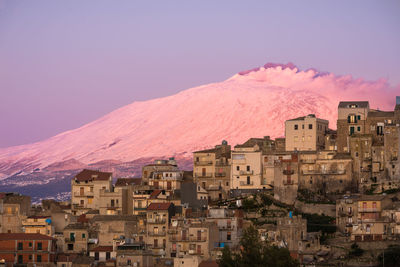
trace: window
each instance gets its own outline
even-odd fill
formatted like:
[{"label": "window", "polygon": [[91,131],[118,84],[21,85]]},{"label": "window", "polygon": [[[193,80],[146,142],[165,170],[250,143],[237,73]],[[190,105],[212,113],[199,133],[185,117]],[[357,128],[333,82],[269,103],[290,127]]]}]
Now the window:
[{"label": "window", "polygon": [[80,203],[82,205],[84,205],[84,200],[81,200]]},{"label": "window", "polygon": [[38,250],[42,250],[42,243],[40,242],[37,243],[37,248]]},{"label": "window", "polygon": [[93,198],[88,198],[88,204],[92,204],[93,202]]},{"label": "window", "polygon": [[85,233],[82,233],[82,238],[85,239],[86,237]]},{"label": "window", "polygon": [[236,169],[238,172],[240,170],[240,166],[237,166]]},{"label": "window", "polygon": [[250,185],[250,176],[247,176],[247,184]]},{"label": "window", "polygon": [[128,259],[127,261],[127,265],[132,265],[132,263],[131,259]]},{"label": "window", "polygon": [[18,242],[18,250],[23,250],[23,243],[22,242]]},{"label": "window", "polygon": [[356,115],[349,115],[348,118],[348,123],[357,123],[357,119]]},{"label": "window", "polygon": [[313,127],[312,123],[311,125],[310,123],[308,126],[309,129],[312,129]]},{"label": "window", "polygon": [[227,240],[231,240],[231,232],[227,232]]},{"label": "window", "polygon": [[23,263],[23,255],[18,255],[18,263],[21,264]]},{"label": "window", "polygon": [[37,262],[42,262],[42,256],[41,255],[37,255]]},{"label": "window", "polygon": [[304,124],[302,124],[302,129],[304,129]]},{"label": "window", "polygon": [[112,257],[111,256],[110,252],[106,252],[106,260],[108,260]]},{"label": "window", "polygon": [[377,126],[377,135],[383,135],[383,126]]},{"label": "window", "polygon": [[361,127],[359,126],[357,126],[357,131],[360,132],[361,131]]},{"label": "window", "polygon": [[95,252],[95,260],[99,260],[99,252]]},{"label": "window", "polygon": [[354,134],[355,131],[355,127],[351,126],[350,129],[350,135]]},{"label": "window", "polygon": [[32,259],[32,255],[29,255],[28,258],[31,262]]},{"label": "window", "polygon": [[294,141],[297,142],[298,140],[298,136],[294,136]]},{"label": "window", "polygon": [[68,244],[68,250],[72,251],[74,249],[74,245],[72,244]]},{"label": "window", "polygon": [[246,169],[248,171],[250,171],[250,166],[247,166]]},{"label": "window", "polygon": [[[229,186],[229,182],[226,182],[226,186]],[[394,166],[394,165],[393,164],[393,166]]]},{"label": "window", "polygon": [[298,125],[296,123],[294,126],[294,130],[298,130]]},{"label": "window", "polygon": [[32,246],[32,242],[29,242],[28,246],[31,248]]}]

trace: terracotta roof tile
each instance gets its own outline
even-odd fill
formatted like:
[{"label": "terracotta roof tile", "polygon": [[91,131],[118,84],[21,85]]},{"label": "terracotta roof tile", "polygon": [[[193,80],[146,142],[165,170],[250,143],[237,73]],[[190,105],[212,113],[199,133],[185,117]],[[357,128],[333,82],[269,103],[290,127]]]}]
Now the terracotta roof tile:
[{"label": "terracotta roof tile", "polygon": [[112,174],[113,173],[96,171],[94,170],[85,169],[83,170],[75,176],[75,179],[79,181],[102,180],[108,180]]},{"label": "terracotta roof tile", "polygon": [[115,184],[115,186],[119,186],[136,185],[140,185],[142,180],[141,178],[118,178]]},{"label": "terracotta roof tile", "polygon": [[168,210],[172,204],[172,203],[167,202],[169,203],[152,203],[148,206],[147,210]]},{"label": "terracotta roof tile", "polygon": [[100,246],[96,247],[90,250],[90,251],[97,252],[112,252],[113,250],[113,246]]},{"label": "terracotta roof tile", "polygon": [[0,233],[0,240],[55,240],[55,239],[49,236],[35,233]]}]

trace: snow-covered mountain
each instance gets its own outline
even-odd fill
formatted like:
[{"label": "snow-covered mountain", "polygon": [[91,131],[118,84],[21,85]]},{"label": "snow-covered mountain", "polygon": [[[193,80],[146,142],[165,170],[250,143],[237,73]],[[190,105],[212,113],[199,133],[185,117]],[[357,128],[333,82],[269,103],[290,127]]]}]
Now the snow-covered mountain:
[{"label": "snow-covered mountain", "polygon": [[337,108],[339,100],[369,100],[372,107],[378,107],[382,109],[392,109],[393,97],[385,80],[370,82],[348,76],[336,76],[330,73],[321,73],[312,69],[303,72],[292,64],[285,65],[277,64],[267,64],[263,67],[239,73],[224,81],[205,85],[185,90],[175,95],[141,102],[134,102],[82,127],[62,133],[46,140],[31,144],[0,149],[0,178],[21,173],[25,174],[44,170],[55,171],[74,169],[106,160],[107,164],[119,164],[145,158],[178,155],[190,158],[192,151],[216,145],[224,139],[233,145],[244,141],[250,137],[261,137],[267,135],[274,137],[282,136],[284,132],[284,120],[312,113],[319,117],[330,120],[330,128],[336,128]]}]

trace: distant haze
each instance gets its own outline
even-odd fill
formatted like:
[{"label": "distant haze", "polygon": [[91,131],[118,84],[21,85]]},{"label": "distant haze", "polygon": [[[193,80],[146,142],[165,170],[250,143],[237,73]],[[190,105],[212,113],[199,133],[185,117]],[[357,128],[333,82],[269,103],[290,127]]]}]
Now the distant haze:
[{"label": "distant haze", "polygon": [[[268,62],[286,63],[293,62],[302,70],[313,68],[335,74],[334,83],[346,86],[346,81],[385,88],[380,97],[388,99],[376,101],[376,93],[352,94],[372,101],[372,106],[382,108],[392,108],[392,95],[400,90],[400,48],[400,1],[370,1],[366,0],[344,1],[180,1],[106,1],[0,0],[0,147],[7,147],[40,141],[65,131],[77,128],[133,101],[142,101],[175,94],[185,89],[205,84],[222,81],[239,72],[261,66]],[[279,78],[280,83],[302,82],[307,74],[302,74],[294,80]],[[343,92],[334,100],[351,97],[352,92]],[[321,97],[333,97],[322,93]],[[321,85],[319,90],[328,90]]]}]

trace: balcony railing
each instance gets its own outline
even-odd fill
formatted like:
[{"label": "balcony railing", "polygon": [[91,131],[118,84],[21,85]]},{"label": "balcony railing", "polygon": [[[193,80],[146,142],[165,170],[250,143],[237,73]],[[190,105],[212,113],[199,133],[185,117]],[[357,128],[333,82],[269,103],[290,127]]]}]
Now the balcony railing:
[{"label": "balcony railing", "polygon": [[228,166],[229,164],[230,163],[224,162],[218,162],[218,161],[214,164],[217,166]]},{"label": "balcony railing", "polygon": [[294,181],[292,180],[284,180],[283,183],[285,185],[293,185],[294,183]]},{"label": "balcony railing", "polygon": [[213,174],[211,173],[196,173],[194,174],[195,178],[209,178],[213,177]]},{"label": "balcony railing", "polygon": [[166,232],[164,231],[149,231],[148,234],[150,236],[165,236],[166,234]]},{"label": "balcony railing", "polygon": [[305,175],[342,175],[346,173],[346,171],[344,170],[328,170],[324,171],[318,170],[302,170],[302,174]]},{"label": "balcony railing", "polygon": [[220,190],[222,187],[218,185],[209,185],[207,188],[207,190]]},{"label": "balcony railing", "polygon": [[351,211],[343,211],[339,210],[338,214],[340,215],[338,216],[344,217],[348,216],[352,216],[353,214],[353,212]]},{"label": "balcony railing", "polygon": [[212,165],[213,163],[214,162],[210,160],[206,160],[204,161],[195,161],[194,164],[196,166],[203,166]]},{"label": "balcony railing", "polygon": [[187,237],[187,235],[184,239],[182,236],[172,236],[170,240],[170,241],[179,242],[205,242],[207,241],[207,237],[203,236],[199,237]]},{"label": "balcony railing", "polygon": [[253,181],[248,182],[240,181],[240,186],[252,186],[253,185]]},{"label": "balcony railing", "polygon": [[166,219],[148,219],[147,222],[149,224],[164,224],[166,223]]},{"label": "balcony railing", "polygon": [[254,172],[251,170],[252,171],[242,170],[240,172],[239,170],[239,175],[253,175]]},{"label": "balcony railing", "polygon": [[293,175],[294,174],[294,170],[283,170],[283,174],[286,175]]},{"label": "balcony railing", "polygon": [[77,197],[83,197],[94,196],[94,192],[86,191],[82,193],[80,192],[74,192],[74,196]]},{"label": "balcony railing", "polygon": [[362,208],[358,210],[360,211],[358,212],[380,212],[380,210],[376,208]]},{"label": "balcony railing", "polygon": [[303,163],[312,164],[316,162],[316,160],[314,159],[302,159],[301,162]]},{"label": "balcony railing", "polygon": [[68,243],[75,242],[75,238],[65,238],[65,242]]},{"label": "balcony railing", "polygon": [[215,175],[215,177],[226,177],[226,173],[224,172],[218,173],[220,172],[216,172]]}]

